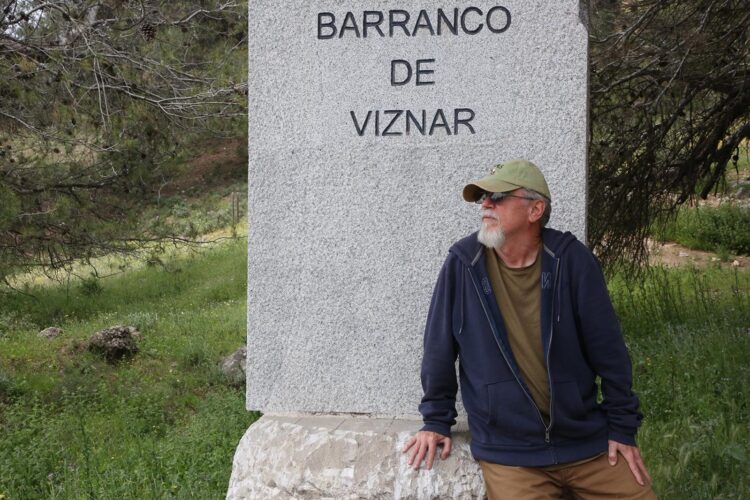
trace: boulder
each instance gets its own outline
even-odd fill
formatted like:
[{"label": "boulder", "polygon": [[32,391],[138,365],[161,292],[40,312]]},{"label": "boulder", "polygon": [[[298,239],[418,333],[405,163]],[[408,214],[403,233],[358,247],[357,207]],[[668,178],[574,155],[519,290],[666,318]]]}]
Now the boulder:
[{"label": "boulder", "polygon": [[61,328],[52,326],[53,327],[48,327],[39,332],[37,336],[48,339],[52,339],[58,336],[64,332]]},{"label": "boulder", "polygon": [[108,362],[113,363],[133,356],[139,351],[136,341],[141,335],[134,326],[128,326],[116,325],[97,332],[88,340],[88,350],[104,357]]},{"label": "boulder", "polygon": [[237,386],[242,386],[245,382],[246,359],[247,351],[245,346],[243,346],[230,355],[226,357],[221,361],[220,368],[223,373],[231,384]]}]

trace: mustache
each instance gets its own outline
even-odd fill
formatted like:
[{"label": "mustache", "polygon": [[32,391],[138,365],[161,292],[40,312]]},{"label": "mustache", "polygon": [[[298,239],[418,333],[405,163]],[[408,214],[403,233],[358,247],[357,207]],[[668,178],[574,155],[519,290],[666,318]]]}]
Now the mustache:
[{"label": "mustache", "polygon": [[482,209],[481,212],[481,217],[488,217],[496,220],[500,220],[497,214],[493,211],[489,209]]}]

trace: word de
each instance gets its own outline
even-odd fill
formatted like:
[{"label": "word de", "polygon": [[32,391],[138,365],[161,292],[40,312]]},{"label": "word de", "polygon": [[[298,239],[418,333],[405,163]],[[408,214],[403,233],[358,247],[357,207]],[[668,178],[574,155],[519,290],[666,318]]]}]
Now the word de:
[{"label": "word de", "polygon": [[400,59],[391,60],[391,77],[390,81],[392,86],[399,86],[407,84],[411,80],[413,72],[415,76],[415,85],[419,86],[426,85],[433,85],[435,80],[427,80],[425,75],[430,75],[435,72],[427,65],[434,63],[436,59],[417,59],[413,71],[412,64],[408,61]]}]

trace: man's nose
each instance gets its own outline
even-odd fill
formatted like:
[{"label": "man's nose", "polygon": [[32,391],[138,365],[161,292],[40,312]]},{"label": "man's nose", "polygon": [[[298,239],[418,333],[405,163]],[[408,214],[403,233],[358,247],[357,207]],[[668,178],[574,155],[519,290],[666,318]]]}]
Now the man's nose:
[{"label": "man's nose", "polygon": [[494,203],[491,198],[490,195],[486,195],[483,199],[481,204],[482,208],[490,208],[494,207]]}]

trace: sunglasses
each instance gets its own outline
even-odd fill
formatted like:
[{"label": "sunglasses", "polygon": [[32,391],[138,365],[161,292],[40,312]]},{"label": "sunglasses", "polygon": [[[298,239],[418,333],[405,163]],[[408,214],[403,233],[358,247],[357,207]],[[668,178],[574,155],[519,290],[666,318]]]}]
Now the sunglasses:
[{"label": "sunglasses", "polygon": [[492,203],[498,203],[502,201],[507,198],[517,198],[529,200],[534,200],[534,198],[523,196],[514,195],[506,192],[501,192],[491,193],[484,191],[480,196],[474,203],[482,204],[486,198],[489,198]]}]

